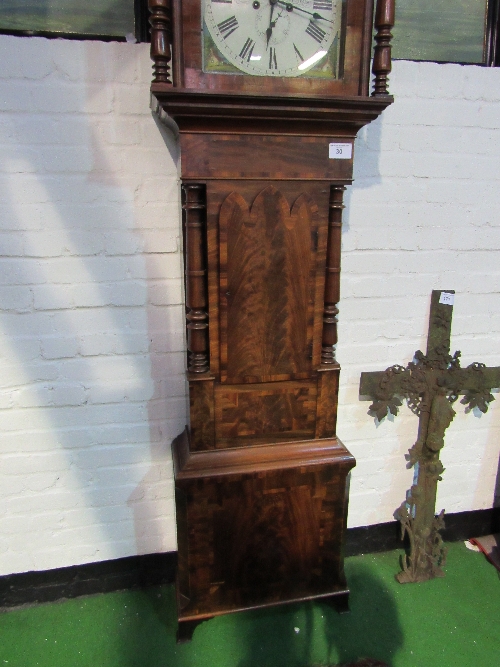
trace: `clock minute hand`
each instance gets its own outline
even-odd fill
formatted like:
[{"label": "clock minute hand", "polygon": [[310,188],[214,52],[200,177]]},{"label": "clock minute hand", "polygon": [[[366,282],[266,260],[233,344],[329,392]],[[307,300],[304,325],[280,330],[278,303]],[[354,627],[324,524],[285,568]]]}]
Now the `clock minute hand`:
[{"label": "clock minute hand", "polygon": [[329,22],[333,24],[335,21],[330,20],[316,12],[311,12],[300,7],[284,1],[282,0],[277,0],[277,4],[284,6],[288,11],[295,10],[300,11],[311,16],[316,20],[323,20]]},{"label": "clock minute hand", "polygon": [[273,29],[275,26],[275,22],[273,22],[273,16],[275,5],[277,4],[277,0],[270,0],[271,7],[270,16],[270,22],[268,27],[266,30],[266,49],[269,47],[269,43],[272,36]]}]

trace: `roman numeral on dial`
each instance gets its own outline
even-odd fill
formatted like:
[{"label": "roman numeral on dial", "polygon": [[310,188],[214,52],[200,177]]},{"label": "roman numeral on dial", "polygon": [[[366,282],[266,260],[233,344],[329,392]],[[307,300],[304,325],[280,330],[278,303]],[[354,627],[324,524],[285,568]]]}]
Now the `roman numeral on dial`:
[{"label": "roman numeral on dial", "polygon": [[296,56],[297,56],[300,63],[304,62],[304,59],[302,55],[295,44],[293,44],[293,46]]},{"label": "roman numeral on dial", "polygon": [[315,0],[313,4],[313,9],[318,10],[333,10],[333,0]]},{"label": "roman numeral on dial", "polygon": [[276,54],[276,49],[273,47],[270,48],[269,57],[269,67],[267,67],[271,70],[274,69],[278,69]]},{"label": "roman numeral on dial", "polygon": [[321,43],[326,35],[326,32],[321,29],[313,20],[310,20],[309,24],[306,30],[307,35],[308,34],[315,40],[319,43]]},{"label": "roman numeral on dial", "polygon": [[242,48],[239,54],[239,57],[245,60],[246,59],[248,63],[249,62],[251,58],[255,44],[255,41],[248,37]]},{"label": "roman numeral on dial", "polygon": [[232,16],[217,24],[217,28],[218,28],[223,38],[226,39],[234,32],[238,29],[239,25],[237,20],[235,16]]}]

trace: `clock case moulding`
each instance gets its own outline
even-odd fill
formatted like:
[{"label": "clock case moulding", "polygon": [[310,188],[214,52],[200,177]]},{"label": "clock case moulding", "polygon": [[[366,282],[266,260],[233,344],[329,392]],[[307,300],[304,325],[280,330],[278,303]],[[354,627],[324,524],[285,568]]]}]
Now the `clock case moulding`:
[{"label": "clock case moulding", "polygon": [[356,461],[336,436],[339,367],[335,355],[340,278],[341,228],[344,190],[352,181],[353,158],[340,160],[329,158],[329,143],[352,144],[359,129],[376,118],[394,99],[387,93],[394,0],[378,0],[375,18],[374,92],[369,95],[369,74],[374,10],[370,0],[345,0],[342,79],[336,80],[203,73],[200,0],[150,0],[153,69],[152,105],[161,120],[177,132],[180,140],[185,273],[189,399],[189,427],[173,442],[178,542],[177,602],[180,640],[189,639],[197,623],[220,614],[318,598],[347,609],[348,591],[343,565],[343,544],[346,525],[349,473]]}]

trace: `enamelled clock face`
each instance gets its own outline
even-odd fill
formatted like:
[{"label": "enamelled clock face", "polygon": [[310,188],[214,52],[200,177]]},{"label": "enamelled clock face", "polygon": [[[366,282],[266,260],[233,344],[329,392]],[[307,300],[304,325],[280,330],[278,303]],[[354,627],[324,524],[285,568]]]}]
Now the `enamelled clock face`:
[{"label": "enamelled clock face", "polygon": [[336,78],[342,14],[342,0],[295,0],[288,2],[281,0],[203,0],[203,20],[215,48],[207,49],[205,40],[205,71],[225,71],[214,54],[217,49],[225,60],[243,73],[258,76],[300,77],[313,70],[316,76]]}]

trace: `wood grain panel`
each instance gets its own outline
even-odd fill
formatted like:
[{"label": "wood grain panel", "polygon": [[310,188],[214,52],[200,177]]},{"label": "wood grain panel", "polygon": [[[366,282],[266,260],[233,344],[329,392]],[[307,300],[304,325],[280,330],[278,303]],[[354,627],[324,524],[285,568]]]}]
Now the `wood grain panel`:
[{"label": "wood grain panel", "polygon": [[240,604],[256,600],[265,589],[267,594],[277,596],[288,578],[293,577],[307,581],[318,564],[319,536],[321,512],[321,497],[313,498],[310,489],[303,485],[287,488],[266,488],[264,484],[257,485],[264,487],[254,492],[255,485],[249,479],[242,483],[242,497],[227,499],[221,510],[214,512],[214,573],[216,581],[223,582],[225,586],[238,590],[238,600]]},{"label": "wood grain panel", "polygon": [[222,480],[211,478],[189,482],[178,482],[186,494],[189,531],[188,557],[189,569],[189,602],[180,612],[180,618],[187,619],[292,600],[338,593],[347,590],[342,564],[343,530],[346,506],[345,489],[348,466],[325,465],[227,477]]},{"label": "wood grain panel", "polygon": [[[265,181],[207,181],[207,235],[208,281],[210,334],[209,338],[210,350],[210,369],[218,380],[220,376],[220,337],[219,324],[220,320],[219,305],[220,282],[219,277],[220,270],[219,261],[219,214],[224,200],[233,192],[239,192],[246,202],[253,202],[258,194],[270,184]],[[279,181],[272,184],[278,187],[288,202],[294,202],[300,192],[317,204],[318,233],[317,238],[315,290],[314,305],[313,368],[317,368],[320,364],[324,290],[326,247],[328,220],[328,207],[330,187],[327,183],[310,181],[294,182]]]},{"label": "wood grain panel", "polygon": [[211,449],[215,448],[214,389],[214,379],[194,379],[192,374],[189,383],[190,418],[191,446],[195,451]]},{"label": "wood grain panel", "polygon": [[310,466],[329,465],[351,468],[356,464],[354,458],[337,438],[287,441],[246,447],[217,449],[195,452],[190,449],[189,430],[185,429],[172,443],[175,477],[179,481],[196,480],[206,477],[220,477],[259,472],[266,472],[280,470],[284,468],[301,468]]},{"label": "wood grain panel", "polygon": [[238,447],[271,442],[276,440],[309,439],[314,437],[315,427],[316,395],[317,396],[316,382],[286,382],[254,385],[227,386],[217,387],[215,397],[216,446],[220,448],[225,447]]},{"label": "wood grain panel", "polygon": [[318,372],[318,393],[316,419],[316,438],[327,438],[334,437],[336,433],[338,392],[340,368],[337,363],[336,367]]},{"label": "wood grain panel", "polygon": [[335,141],[352,142],[353,139],[338,137],[263,136],[259,134],[203,134],[186,132],[181,134],[182,166],[182,175],[184,179],[267,179],[322,180],[349,182],[352,178],[353,160],[329,159],[329,143]]},{"label": "wood grain panel", "polygon": [[220,258],[221,380],[233,383],[256,382],[307,378],[311,371],[316,269],[315,256],[318,238],[318,207],[307,195],[299,195],[291,210],[286,198],[273,186],[268,186],[256,198],[250,210],[247,203],[240,194],[233,191],[222,204],[219,218],[220,232]]}]

